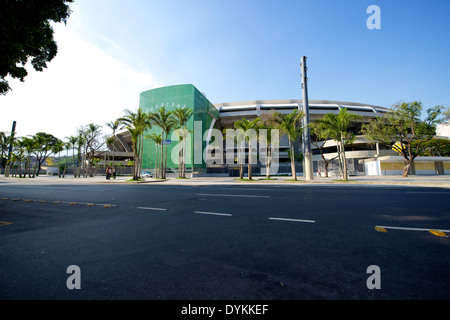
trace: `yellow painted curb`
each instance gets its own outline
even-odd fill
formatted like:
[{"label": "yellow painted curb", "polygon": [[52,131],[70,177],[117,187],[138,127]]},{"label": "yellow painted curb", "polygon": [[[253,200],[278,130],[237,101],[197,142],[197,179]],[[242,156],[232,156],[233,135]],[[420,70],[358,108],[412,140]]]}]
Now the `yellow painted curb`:
[{"label": "yellow painted curb", "polygon": [[441,237],[447,237],[447,235],[443,232],[439,230],[430,230],[429,232],[433,234],[434,235]]},{"label": "yellow painted curb", "polygon": [[376,226],[375,229],[376,231],[380,232],[387,233],[387,230],[384,228],[380,226]]}]

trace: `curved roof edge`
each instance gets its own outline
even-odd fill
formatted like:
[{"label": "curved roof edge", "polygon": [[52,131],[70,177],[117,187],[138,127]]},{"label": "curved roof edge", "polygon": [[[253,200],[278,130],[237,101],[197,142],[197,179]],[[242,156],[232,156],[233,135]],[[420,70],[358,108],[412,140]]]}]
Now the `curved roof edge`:
[{"label": "curved roof edge", "polygon": [[[303,100],[299,99],[285,99],[281,100],[261,100],[247,101],[235,102],[215,103],[214,105],[218,107],[239,106],[251,105],[262,104],[298,104],[303,105]],[[372,107],[381,109],[390,110],[390,109],[384,107],[368,104],[352,102],[337,101],[329,100],[309,100],[309,104],[313,105],[314,104],[323,104],[336,105],[351,106]]]}]

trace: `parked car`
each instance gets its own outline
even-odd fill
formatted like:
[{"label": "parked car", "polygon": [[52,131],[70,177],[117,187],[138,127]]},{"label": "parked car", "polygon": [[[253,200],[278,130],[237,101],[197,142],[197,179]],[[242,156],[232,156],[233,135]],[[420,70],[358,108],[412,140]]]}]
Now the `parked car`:
[{"label": "parked car", "polygon": [[152,178],[152,173],[150,172],[141,172],[141,176],[142,178],[146,178],[147,177]]}]

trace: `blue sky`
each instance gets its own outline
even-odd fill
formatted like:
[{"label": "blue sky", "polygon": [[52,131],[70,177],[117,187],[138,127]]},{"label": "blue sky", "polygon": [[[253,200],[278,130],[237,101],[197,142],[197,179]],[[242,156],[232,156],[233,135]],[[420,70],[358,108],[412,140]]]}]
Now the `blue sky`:
[{"label": "blue sky", "polygon": [[[437,105],[450,106],[450,49],[448,16],[450,2],[439,0],[397,0],[393,1],[373,0],[280,0],[276,1],[260,0],[164,0],[76,0],[68,24],[55,26],[55,36],[60,46],[59,54],[44,73],[31,73],[24,83],[14,82],[12,87],[14,91],[5,97],[0,97],[0,106],[12,109],[0,120],[1,130],[8,131],[18,112],[22,115],[30,114],[17,125],[19,134],[24,135],[44,131],[63,137],[73,134],[79,126],[91,122],[104,124],[120,116],[124,108],[137,109],[140,92],[160,86],[192,83],[214,103],[263,99],[284,99],[301,98],[299,58],[308,56],[309,98],[359,102],[389,107],[397,101],[421,100],[427,108]],[[365,12],[371,4],[381,8],[381,30],[369,30],[365,24],[370,15]],[[39,121],[32,121],[35,110],[41,110]]]}]

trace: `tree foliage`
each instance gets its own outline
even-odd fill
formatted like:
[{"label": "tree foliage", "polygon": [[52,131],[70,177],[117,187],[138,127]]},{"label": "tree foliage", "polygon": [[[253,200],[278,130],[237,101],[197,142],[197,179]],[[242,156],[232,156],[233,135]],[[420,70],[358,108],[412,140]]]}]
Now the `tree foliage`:
[{"label": "tree foliage", "polygon": [[189,121],[193,115],[193,110],[184,107],[182,108],[177,108],[173,111],[173,115],[176,122],[176,132],[180,139],[180,143],[178,144],[179,162],[179,178],[186,178],[185,174],[186,168],[186,140],[189,135],[189,130],[187,129],[187,125]]},{"label": "tree foliage", "polygon": [[25,66],[31,57],[31,64],[35,70],[40,71],[47,67],[47,63],[51,61],[57,54],[57,44],[53,37],[54,32],[50,22],[66,22],[70,15],[71,11],[68,4],[74,0],[0,0],[0,94],[5,95],[10,89],[8,82],[5,78],[9,76],[23,81],[27,74]]},{"label": "tree foliage", "polygon": [[392,146],[398,141],[401,145],[401,154],[405,160],[405,166],[403,172],[403,177],[407,177],[412,163],[416,157],[420,155],[423,145],[435,136],[437,123],[442,122],[442,106],[438,106],[427,109],[427,117],[423,120],[421,119],[423,108],[423,103],[416,101],[411,102],[403,102],[395,104],[392,108],[392,112],[388,113],[381,117],[375,118],[367,124],[363,125],[362,131],[370,140]]},{"label": "tree foliage", "polygon": [[276,117],[277,127],[281,132],[287,135],[289,142],[289,154],[291,165],[292,180],[297,180],[296,170],[295,165],[295,142],[299,140],[303,133],[302,120],[305,115],[302,111],[294,110],[291,114],[286,114],[276,113]]},{"label": "tree foliage", "polygon": [[244,118],[239,120],[234,123],[234,128],[238,130],[238,134],[237,138],[238,142],[238,147],[241,154],[239,163],[240,167],[240,179],[243,179],[243,169],[245,142],[248,141],[248,179],[252,180],[253,149],[257,147],[256,145],[253,145],[257,138],[257,131],[259,127],[261,119],[257,118],[253,120],[249,120]]},{"label": "tree foliage", "polygon": [[137,180],[140,178],[141,160],[141,155],[143,147],[143,135],[145,130],[151,127],[151,123],[148,115],[139,108],[135,111],[125,110],[125,115],[117,120],[120,123],[125,125],[132,138],[132,148],[134,155],[133,180]]},{"label": "tree foliage", "polygon": [[342,108],[338,114],[329,113],[324,115],[319,121],[322,125],[323,134],[330,137],[336,141],[339,160],[339,166],[341,173],[341,178],[348,181],[347,162],[346,164],[345,146],[354,141],[355,137],[356,137],[354,133],[349,130],[352,123],[361,119],[363,117],[350,113],[346,108]]}]

